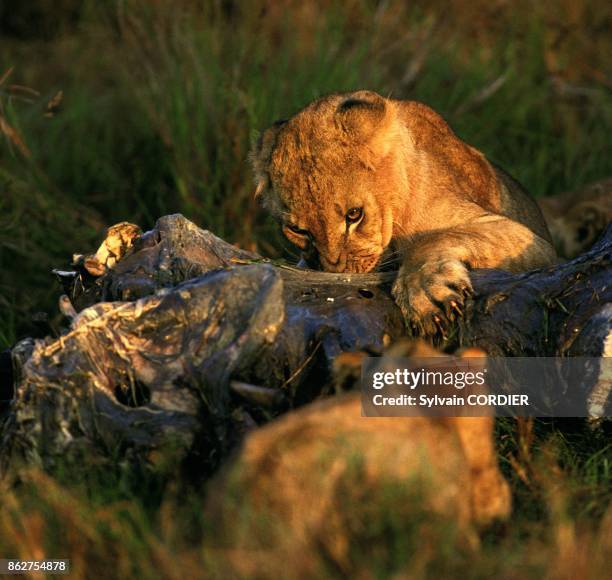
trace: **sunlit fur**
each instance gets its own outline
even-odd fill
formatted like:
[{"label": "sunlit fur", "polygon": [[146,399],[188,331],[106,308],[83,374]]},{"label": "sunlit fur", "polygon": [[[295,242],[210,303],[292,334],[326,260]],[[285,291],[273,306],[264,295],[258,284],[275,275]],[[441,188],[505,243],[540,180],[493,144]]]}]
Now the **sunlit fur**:
[{"label": "sunlit fur", "polygon": [[[405,171],[394,155],[381,155],[376,142],[364,143],[359,134],[340,124],[334,112],[345,97],[334,95],[315,103],[285,124],[277,125],[273,135],[264,136],[260,142],[261,152],[266,158],[254,155],[253,159],[258,175],[258,183],[263,183],[265,204],[282,224],[292,224],[309,233],[309,237],[293,233],[288,227],[283,227],[283,232],[290,241],[305,251],[311,242],[318,253],[320,265],[326,271],[366,272],[373,269],[393,236],[393,213],[392,201],[398,190],[397,184],[405,179]],[[363,208],[363,218],[355,224],[347,223],[346,214],[352,208]]]},{"label": "sunlit fur", "polygon": [[[375,93],[361,91],[356,93],[330,95],[314,102],[286,122],[279,122],[263,134],[252,156],[258,190],[265,204],[281,223],[286,237],[299,248],[306,249],[312,243],[318,254],[320,265],[324,270],[359,272],[373,270],[392,238],[408,241],[422,233],[466,223],[479,216],[501,213],[512,216],[514,206],[527,203],[525,208],[517,208],[517,221],[521,221],[529,228],[525,237],[524,227],[510,235],[511,245],[505,257],[524,250],[537,236],[544,241],[539,262],[549,259],[548,233],[536,207],[530,205],[532,200],[519,199],[500,175],[480,153],[457,138],[440,116],[420,103],[384,99]],[[349,226],[345,217],[348,209],[361,206],[365,214],[359,224]],[[501,255],[493,258],[490,251],[484,249],[486,265],[500,265]],[[288,228],[289,223],[308,234],[296,234]]]}]

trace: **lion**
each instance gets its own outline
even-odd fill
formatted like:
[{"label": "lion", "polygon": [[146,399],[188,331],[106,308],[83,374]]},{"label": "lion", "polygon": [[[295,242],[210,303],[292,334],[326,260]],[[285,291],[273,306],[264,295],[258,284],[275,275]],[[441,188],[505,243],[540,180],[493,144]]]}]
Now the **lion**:
[{"label": "lion", "polygon": [[547,226],[536,203],[512,177],[486,159],[483,154],[458,138],[441,116],[422,103],[385,98],[367,90],[321,97],[289,119],[277,122],[261,134],[250,155],[256,180],[256,196],[280,223],[287,239],[301,249],[305,265],[333,272],[367,272],[400,261],[399,272],[391,292],[411,327],[431,334],[443,329],[460,312],[465,299],[472,292],[469,271],[474,268],[498,268],[516,273],[554,264],[557,258]]},{"label": "lion", "polygon": [[563,257],[569,259],[574,258],[588,250],[604,232],[606,228],[612,221],[612,178],[605,178],[589,184],[574,191],[565,192],[539,199],[538,202],[549,227],[557,252]]},{"label": "lion", "polygon": [[[508,518],[511,508],[511,491],[499,468],[493,435],[493,416],[469,417],[363,417],[360,394],[351,391],[309,405],[250,433],[236,456],[210,484],[205,515],[224,560],[250,578],[257,570],[263,577],[284,576],[309,577],[323,575],[315,566],[324,563],[348,576],[354,576],[361,556],[365,567],[372,564],[401,539],[413,535],[417,542],[402,549],[410,562],[423,544],[444,542],[446,533],[459,549],[474,550],[478,548],[478,531],[496,521]],[[421,341],[405,341],[393,346],[388,354],[395,356],[438,357],[442,354]],[[346,353],[335,360],[335,377],[348,373],[359,376],[363,353]],[[460,354],[473,360],[487,360],[482,350],[471,348]],[[356,546],[367,547],[369,554],[355,554]],[[297,571],[299,565],[314,567]]]}]

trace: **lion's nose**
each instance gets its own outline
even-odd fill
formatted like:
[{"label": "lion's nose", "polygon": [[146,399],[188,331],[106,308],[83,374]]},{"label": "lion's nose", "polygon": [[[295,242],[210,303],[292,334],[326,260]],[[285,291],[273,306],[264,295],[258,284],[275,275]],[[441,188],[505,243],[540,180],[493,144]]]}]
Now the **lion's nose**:
[{"label": "lion's nose", "polygon": [[325,257],[327,263],[333,266],[337,266],[339,264],[340,260],[340,256],[339,253],[335,260],[334,260],[331,258]]},{"label": "lion's nose", "polygon": [[334,259],[320,253],[319,255],[322,266],[325,271],[336,272],[341,272],[345,270],[346,266],[346,258],[342,254],[342,252],[339,252]]}]

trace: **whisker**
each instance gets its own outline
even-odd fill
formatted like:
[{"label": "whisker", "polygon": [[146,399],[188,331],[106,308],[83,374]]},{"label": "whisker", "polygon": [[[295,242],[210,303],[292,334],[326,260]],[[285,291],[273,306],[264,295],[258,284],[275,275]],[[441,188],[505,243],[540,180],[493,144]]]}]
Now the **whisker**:
[{"label": "whisker", "polygon": [[383,254],[384,257],[401,255],[404,252],[400,249],[396,249],[394,250],[386,250]]},{"label": "whisker", "polygon": [[390,262],[394,261],[403,256],[403,252],[399,251],[395,251],[397,252],[389,253],[385,254],[382,256],[381,263]]}]

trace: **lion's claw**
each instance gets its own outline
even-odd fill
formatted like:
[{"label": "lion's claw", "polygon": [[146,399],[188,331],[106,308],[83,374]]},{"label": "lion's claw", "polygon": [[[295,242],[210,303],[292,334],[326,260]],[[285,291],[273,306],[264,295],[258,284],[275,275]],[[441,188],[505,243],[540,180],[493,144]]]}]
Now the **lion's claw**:
[{"label": "lion's claw", "polygon": [[423,335],[439,334],[446,336],[449,323],[462,316],[465,301],[473,292],[467,268],[461,261],[451,259],[426,262],[418,268],[405,266],[400,271],[392,289],[393,296],[401,310],[408,325],[414,334]]},{"label": "lion's claw", "polygon": [[463,311],[461,307],[457,301],[453,299],[448,302],[447,315],[451,320],[455,320],[455,317],[459,318],[463,316]]}]

